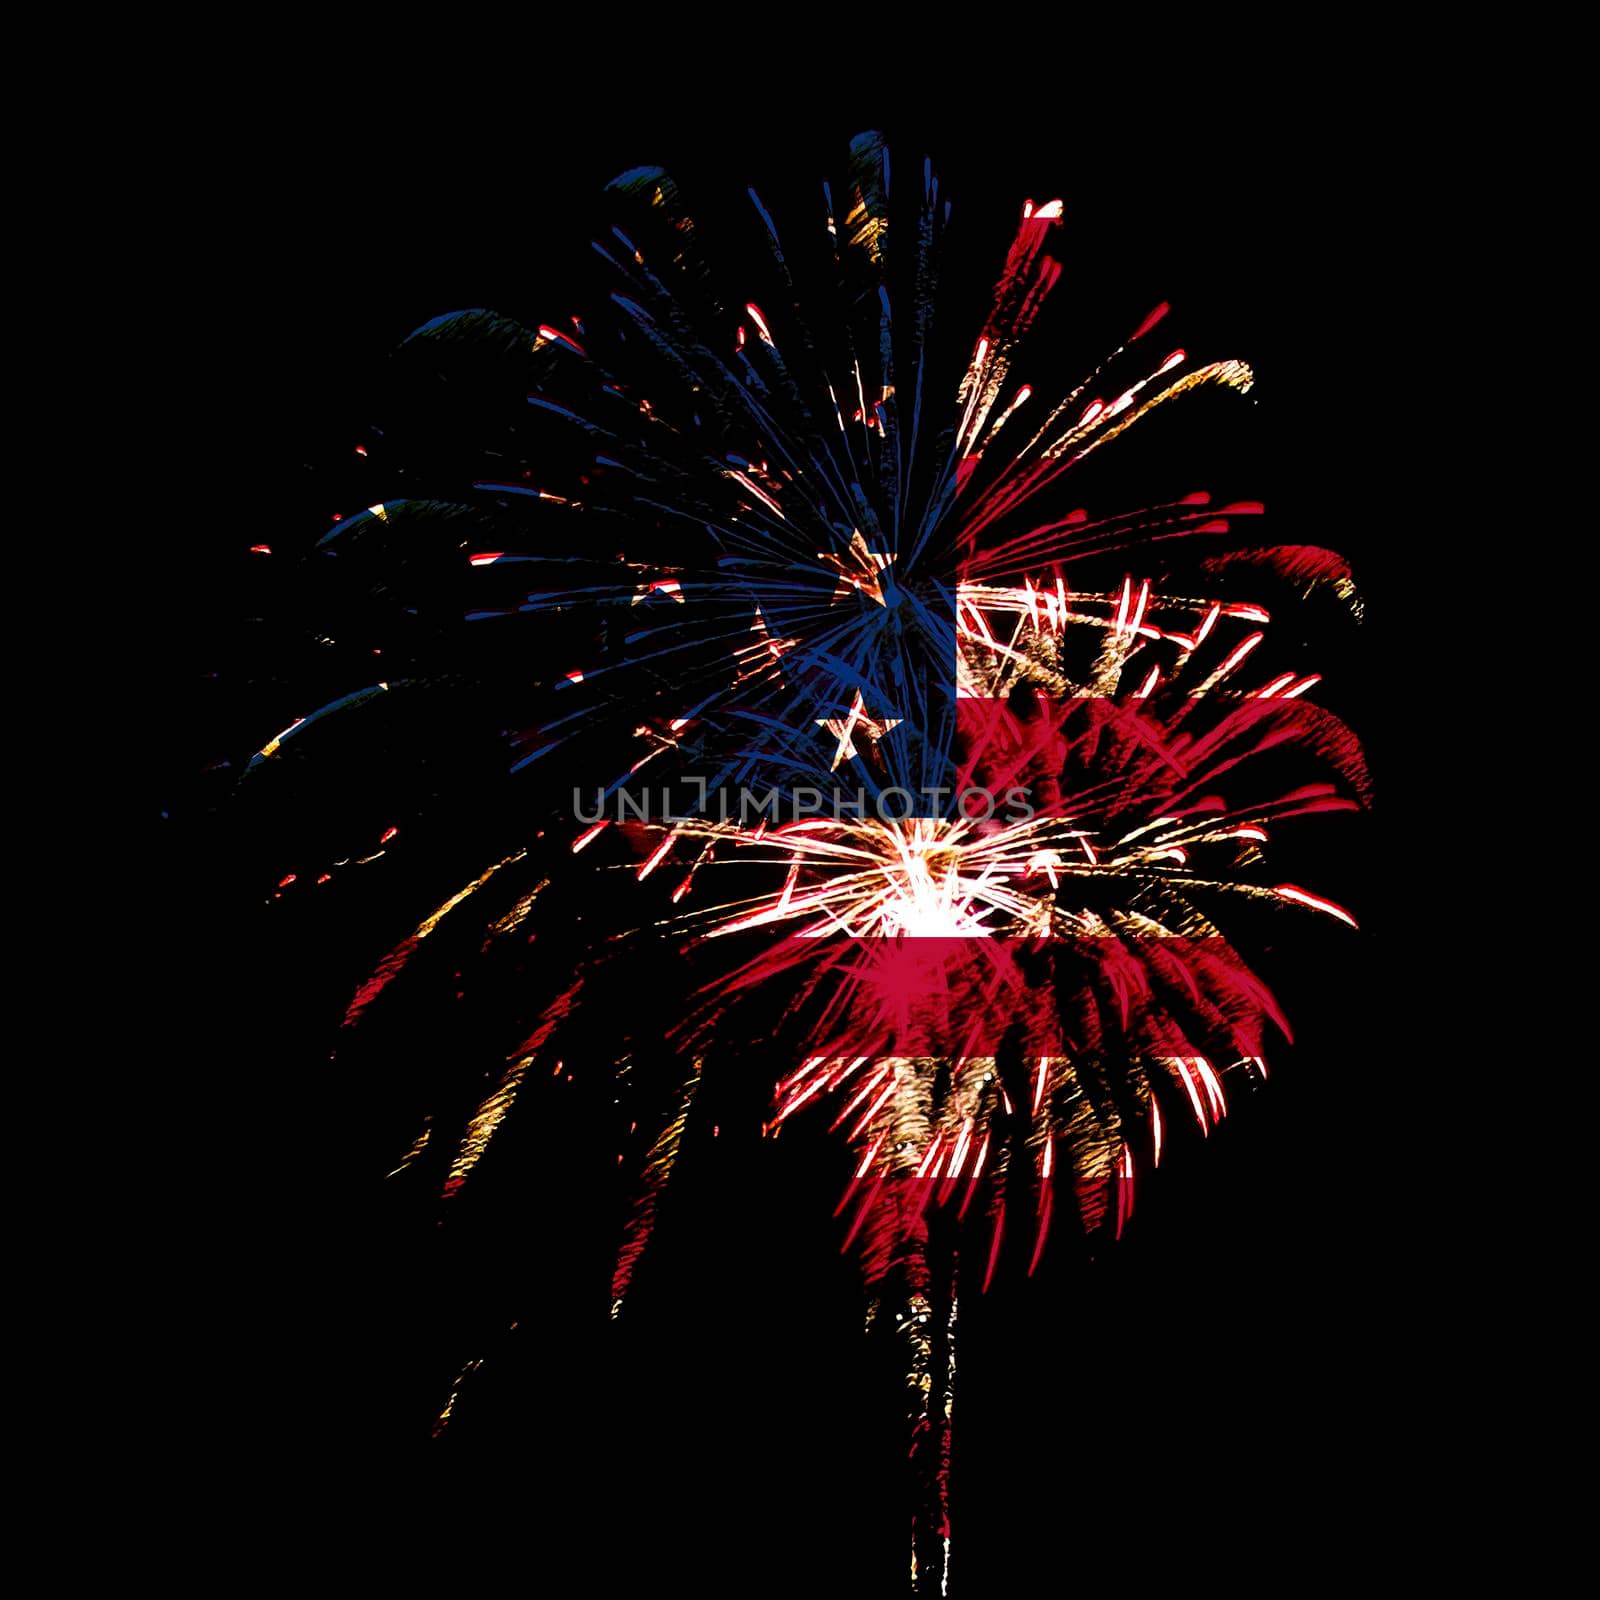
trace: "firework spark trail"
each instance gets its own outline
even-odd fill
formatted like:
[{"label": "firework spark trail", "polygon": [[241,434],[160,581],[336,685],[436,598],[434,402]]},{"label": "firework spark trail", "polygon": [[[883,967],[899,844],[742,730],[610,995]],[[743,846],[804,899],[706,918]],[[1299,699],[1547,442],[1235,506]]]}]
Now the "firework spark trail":
[{"label": "firework spark trail", "polygon": [[344,1026],[353,1026],[372,1003],[405,967],[423,940],[433,933],[449,914],[485,885],[501,870],[525,858],[528,850],[520,848],[492,866],[437,908],[414,931],[385,957],[373,974],[357,991],[346,1010]]},{"label": "firework spark trail", "polygon": [[642,1191],[627,1225],[612,1282],[611,1316],[614,1320],[620,1313],[637,1263],[647,1245],[654,1226],[661,1195],[677,1161],[683,1134],[703,1073],[703,1062],[697,1057],[684,1084],[676,1113],[662,1130],[646,1157],[643,1167]]},{"label": "firework spark trail", "polygon": [[555,1034],[560,1024],[571,1015],[585,981],[580,977],[547,1007],[537,1027],[509,1058],[498,1082],[471,1118],[450,1167],[443,1194],[446,1199],[457,1193],[484,1154],[491,1139],[511,1110],[528,1071]]}]

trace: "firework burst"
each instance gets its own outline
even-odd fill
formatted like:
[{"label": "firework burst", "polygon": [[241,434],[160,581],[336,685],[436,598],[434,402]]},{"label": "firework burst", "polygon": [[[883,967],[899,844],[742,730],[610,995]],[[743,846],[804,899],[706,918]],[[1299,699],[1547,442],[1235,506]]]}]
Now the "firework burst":
[{"label": "firework burst", "polygon": [[[1041,320],[1059,282],[1063,203],[1028,204],[977,327],[934,316],[949,207],[930,164],[895,174],[881,137],[856,139],[841,180],[779,214],[748,194],[762,286],[730,285],[666,172],[639,168],[609,186],[612,221],[593,241],[603,287],[591,309],[529,329],[482,310],[439,319],[414,333],[400,357],[512,397],[455,499],[391,496],[337,520],[308,559],[363,605],[429,615],[448,639],[492,633],[502,662],[526,639],[529,667],[493,690],[508,726],[506,766],[540,788],[530,833],[418,919],[349,1003],[347,1030],[398,1002],[440,930],[489,971],[499,951],[559,931],[584,881],[603,873],[634,878],[632,915],[547,960],[487,1086],[449,1116],[431,1105],[390,1175],[435,1172],[443,1205],[465,1187],[535,1078],[568,1076],[566,1042],[600,972],[684,943],[716,965],[665,1027],[667,1087],[617,1158],[633,1195],[613,1281],[612,1314],[623,1314],[707,1074],[759,1035],[784,1056],[765,1132],[816,1115],[850,1148],[851,1176],[838,1206],[841,1242],[863,1260],[872,1322],[903,1340],[916,1511],[910,1571],[919,1592],[945,1584],[958,1261],[967,1286],[986,1288],[1009,1257],[1035,1272],[1065,1202],[1086,1233],[1120,1235],[1178,1117],[1209,1133],[1238,1085],[1266,1076],[1269,1028],[1289,1027],[1239,948],[1261,913],[1356,918],[1319,889],[1278,881],[1269,864],[1278,828],[1368,803],[1368,780],[1356,739],[1314,700],[1317,674],[1284,665],[1250,582],[1299,597],[1325,588],[1359,621],[1351,572],[1331,551],[1250,541],[1264,507],[1195,493],[1116,516],[1091,516],[1068,501],[1073,469],[1167,403],[1200,391],[1248,393],[1251,369],[1155,343],[1169,310],[1159,305],[1082,381],[1042,387]],[[437,679],[404,673],[350,689],[255,745],[246,784],[352,723],[420,698]],[[725,800],[731,787],[820,795],[849,780],[850,813],[752,822]],[[578,821],[563,800],[581,771],[594,809]],[[449,1387],[438,1429],[458,1410],[476,1356]],[[639,1068],[622,1027],[609,1068],[621,1078]],[[666,821],[636,803],[644,785],[676,800]]]}]

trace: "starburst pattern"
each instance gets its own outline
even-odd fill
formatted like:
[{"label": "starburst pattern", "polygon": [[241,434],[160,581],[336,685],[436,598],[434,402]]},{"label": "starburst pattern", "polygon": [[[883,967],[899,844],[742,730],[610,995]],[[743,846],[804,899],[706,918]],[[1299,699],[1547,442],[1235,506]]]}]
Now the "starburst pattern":
[{"label": "starburst pattern", "polygon": [[[1250,368],[1151,345],[1169,309],[1160,305],[1088,377],[1048,394],[1028,380],[1040,318],[1059,282],[1063,203],[1027,204],[980,328],[934,318],[948,204],[929,164],[895,180],[882,138],[865,134],[789,236],[754,190],[748,200],[767,285],[730,289],[668,174],[639,168],[609,187],[617,222],[594,240],[605,282],[592,310],[533,330],[480,310],[428,323],[400,354],[511,393],[488,467],[451,500],[392,497],[338,520],[316,551],[350,591],[397,599],[442,585],[465,631],[539,629],[535,662],[570,644],[571,658],[524,689],[505,764],[514,773],[606,773],[583,820],[546,804],[529,836],[421,917],[349,1003],[347,1029],[394,1000],[435,929],[470,918],[481,957],[540,932],[543,909],[590,873],[627,870],[639,885],[631,920],[553,957],[497,1074],[452,1126],[431,1110],[390,1178],[442,1162],[441,1202],[466,1186],[534,1076],[568,1073],[563,1042],[599,970],[676,943],[710,963],[668,1028],[668,1108],[618,1155],[636,1196],[613,1277],[613,1314],[623,1314],[708,1070],[781,1019],[770,1136],[798,1114],[824,1116],[852,1153],[839,1227],[862,1259],[872,1310],[905,1340],[912,1470],[922,1489],[911,1543],[914,1587],[945,1583],[958,1253],[981,1290],[1015,1247],[1026,1272],[1038,1270],[1064,1195],[1083,1230],[1120,1236],[1178,1114],[1207,1134],[1237,1088],[1267,1074],[1268,1027],[1289,1028],[1233,932],[1267,913],[1357,919],[1319,889],[1275,880],[1269,857],[1278,828],[1370,801],[1359,744],[1311,695],[1320,680],[1273,653],[1271,612],[1241,589],[1328,590],[1356,621],[1361,607],[1348,566],[1324,549],[1240,542],[1264,506],[1198,492],[1129,513],[1092,516],[1065,501],[1073,469],[1169,402],[1203,391],[1249,393]],[[352,689],[258,745],[246,782],[329,731],[424,692],[424,681],[400,677]],[[853,813],[754,825],[709,801],[732,785],[812,791],[847,774],[859,784]],[[674,800],[670,817],[625,806],[645,783]],[[461,1403],[471,1360],[449,1388],[441,1429]],[[618,1079],[638,1065],[619,1040]]]}]

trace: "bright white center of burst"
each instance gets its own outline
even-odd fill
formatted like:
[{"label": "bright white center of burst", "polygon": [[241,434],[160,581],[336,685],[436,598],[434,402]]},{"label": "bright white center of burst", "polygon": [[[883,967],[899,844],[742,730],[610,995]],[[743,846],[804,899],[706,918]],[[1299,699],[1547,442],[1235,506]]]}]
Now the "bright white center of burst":
[{"label": "bright white center of burst", "polygon": [[902,934],[913,937],[963,937],[986,936],[991,932],[983,923],[992,908],[973,905],[974,884],[964,881],[951,851],[950,825],[938,822],[920,821],[903,830],[894,830],[901,854],[891,871],[892,893],[883,908],[883,930],[891,936]]},{"label": "bright white center of burst", "polygon": [[964,901],[960,903],[938,896],[914,896],[897,899],[885,909],[885,928],[890,935],[903,934],[913,937],[962,937],[987,936],[990,930],[981,924],[983,913],[974,914]]}]

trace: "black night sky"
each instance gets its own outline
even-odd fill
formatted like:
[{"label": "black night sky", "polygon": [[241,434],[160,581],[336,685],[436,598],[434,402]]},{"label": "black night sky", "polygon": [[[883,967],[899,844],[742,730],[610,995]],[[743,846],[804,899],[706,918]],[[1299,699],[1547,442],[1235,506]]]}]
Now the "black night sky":
[{"label": "black night sky", "polygon": [[[728,1137],[682,1165],[681,1185],[623,1324],[605,1317],[615,1219],[601,1195],[608,1146],[585,1119],[582,1085],[537,1174],[513,1124],[448,1228],[381,1192],[396,1127],[382,1084],[327,1058],[341,1006],[475,834],[496,839],[516,822],[502,755],[442,721],[429,810],[408,829],[412,865],[313,902],[269,897],[307,839],[366,805],[365,777],[268,814],[228,801],[222,758],[238,764],[320,680],[293,585],[248,547],[305,548],[339,511],[375,498],[352,447],[386,411],[389,351],[429,317],[481,305],[535,324],[565,313],[583,279],[592,195],[621,168],[659,161],[714,209],[821,173],[860,127],[883,126],[908,161],[931,153],[980,280],[1008,240],[1022,198],[1066,197],[1063,294],[1083,309],[1081,350],[1093,359],[1165,298],[1178,339],[1251,361],[1260,376],[1248,417],[1170,430],[1176,476],[1268,502],[1275,536],[1348,554],[1369,605],[1365,629],[1320,658],[1332,703],[1364,734],[1379,796],[1376,820],[1327,819],[1313,870],[1364,927],[1286,924],[1260,965],[1297,1028],[1265,1091],[1241,1096],[1211,1138],[1178,1137],[1122,1242],[966,1299],[955,1416],[953,1594],[1002,1594],[1168,1563],[1225,1578],[1241,1540],[1283,1580],[1339,1559],[1381,1484],[1404,1474],[1416,1351],[1404,1306],[1418,1290],[1407,1153],[1423,1126],[1409,1060],[1383,1041],[1392,999],[1382,975],[1397,886],[1377,862],[1393,719],[1382,701],[1397,516],[1359,435],[1378,304],[1371,240],[1382,231],[1370,152],[1333,140],[1316,120],[1257,105],[1206,118],[1142,112],[1117,122],[988,94],[982,112],[851,90],[770,101],[748,77],[702,96],[627,88],[603,112],[534,91],[492,125],[376,89],[300,115],[217,118],[228,161],[200,155],[190,128],[165,147],[170,240],[155,296],[171,352],[149,477],[165,510],[150,582],[152,676],[167,710],[144,734],[151,774],[143,796],[169,896],[162,935],[178,1111],[155,1179],[185,1328],[157,1381],[203,1461],[238,1461],[238,1495],[290,1541],[305,1527],[360,1529],[403,1508],[407,1542],[470,1582],[480,1553],[522,1568],[533,1592],[652,1593],[660,1580],[703,1593],[893,1593],[904,1578],[895,1390],[861,1329],[860,1282],[832,1217],[839,1176],[812,1141]],[[393,1070],[482,1048],[441,1022],[393,1044]],[[724,1090],[729,1128],[757,1128],[774,1065],[755,1061],[747,1102]],[[461,1364],[485,1361],[442,1440],[428,1428]],[[669,972],[639,1009],[674,1004]]]}]

